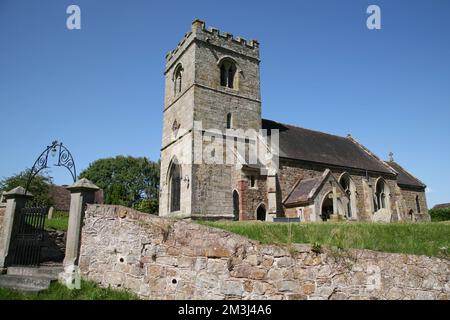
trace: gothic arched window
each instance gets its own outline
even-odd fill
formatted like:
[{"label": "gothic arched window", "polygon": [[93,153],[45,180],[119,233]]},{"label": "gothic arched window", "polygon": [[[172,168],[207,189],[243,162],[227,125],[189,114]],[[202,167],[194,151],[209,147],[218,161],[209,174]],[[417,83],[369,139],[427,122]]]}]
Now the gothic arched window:
[{"label": "gothic arched window", "polygon": [[180,211],[180,204],[181,196],[180,198],[181,188],[181,169],[179,164],[173,163],[170,172],[170,198],[169,196],[170,202],[170,212]]},{"label": "gothic arched window", "polygon": [[176,95],[180,93],[182,88],[182,77],[183,69],[180,63],[176,68],[175,70],[174,77],[174,94]]},{"label": "gothic arched window", "polygon": [[220,63],[220,85],[226,87],[230,88],[234,88],[235,84],[236,66],[231,60],[227,59],[226,59]]},{"label": "gothic arched window", "polygon": [[375,195],[376,201],[376,206],[375,211],[377,211],[381,209],[386,209],[387,207],[387,194],[386,190],[387,190],[386,184],[383,179],[379,179],[376,185],[376,191]]}]

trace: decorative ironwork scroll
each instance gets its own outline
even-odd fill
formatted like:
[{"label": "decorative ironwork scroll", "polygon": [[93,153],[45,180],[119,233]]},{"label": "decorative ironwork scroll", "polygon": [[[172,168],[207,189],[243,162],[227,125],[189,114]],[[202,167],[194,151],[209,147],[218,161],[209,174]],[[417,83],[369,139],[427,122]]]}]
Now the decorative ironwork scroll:
[{"label": "decorative ironwork scroll", "polygon": [[76,181],[76,169],[74,160],[69,150],[62,143],[55,140],[55,141],[42,152],[35,162],[29,174],[25,191],[26,189],[27,192],[33,178],[41,171],[48,168],[48,160],[49,154],[54,158],[58,152],[58,162],[54,165],[67,168],[71,174],[74,182]]}]

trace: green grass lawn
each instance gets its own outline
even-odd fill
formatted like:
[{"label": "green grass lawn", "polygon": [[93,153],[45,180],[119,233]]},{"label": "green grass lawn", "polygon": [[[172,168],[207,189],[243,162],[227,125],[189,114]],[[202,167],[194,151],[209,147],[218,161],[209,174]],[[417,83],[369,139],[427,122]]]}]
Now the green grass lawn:
[{"label": "green grass lawn", "polygon": [[312,223],[308,224],[290,223],[255,222],[199,222],[206,225],[223,229],[265,243],[279,244],[304,243],[327,245],[343,248],[360,248],[388,252],[445,257],[450,258],[450,224],[446,223],[392,223],[388,224],[376,223],[357,223],[353,222],[329,223]]},{"label": "green grass lawn", "polygon": [[45,222],[45,227],[46,229],[50,229],[62,231],[67,231],[69,215],[68,212],[59,211],[55,211],[57,212],[54,212],[53,217],[52,219],[46,219]]},{"label": "green grass lawn", "polygon": [[80,290],[70,290],[63,285],[57,282],[52,283],[48,290],[38,293],[23,293],[8,289],[0,288],[0,300],[135,300],[139,299],[136,295],[124,290],[116,290],[108,288],[100,288],[94,282],[82,281]]}]

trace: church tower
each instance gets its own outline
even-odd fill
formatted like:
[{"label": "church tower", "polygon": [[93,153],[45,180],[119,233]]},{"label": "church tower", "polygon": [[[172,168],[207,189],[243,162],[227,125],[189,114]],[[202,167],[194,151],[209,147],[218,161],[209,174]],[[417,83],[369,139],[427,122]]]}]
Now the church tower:
[{"label": "church tower", "polygon": [[[226,129],[261,129],[261,111],[259,55],[259,43],[254,40],[248,42],[244,39],[228,33],[222,33],[214,28],[205,28],[204,22],[196,19],[192,24],[191,31],[187,33],[177,47],[166,56],[165,77],[165,93],[163,117],[163,130],[161,154],[160,205],[158,214],[165,216],[202,218],[236,218],[236,200],[234,196],[242,182],[242,174],[235,166],[222,163],[193,162],[198,156],[194,141],[198,125],[201,125],[203,135],[207,135],[208,131],[223,132],[224,138]],[[204,144],[200,152],[205,152]]]}]

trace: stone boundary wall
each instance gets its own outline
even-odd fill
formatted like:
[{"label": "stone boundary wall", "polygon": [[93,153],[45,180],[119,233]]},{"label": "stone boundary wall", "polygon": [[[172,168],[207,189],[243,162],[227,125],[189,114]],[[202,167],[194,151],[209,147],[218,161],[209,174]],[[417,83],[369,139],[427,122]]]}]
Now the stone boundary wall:
[{"label": "stone boundary wall", "polygon": [[185,221],[177,221],[141,213],[121,206],[89,205],[86,212],[82,234],[80,253],[80,268],[83,276],[102,285],[128,289],[147,299],[450,299],[450,260],[420,256],[384,253],[365,250],[335,251],[328,249],[321,253],[315,253],[309,245],[296,245],[286,248],[273,245],[265,245],[228,232]]}]

